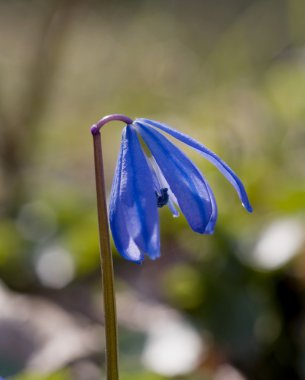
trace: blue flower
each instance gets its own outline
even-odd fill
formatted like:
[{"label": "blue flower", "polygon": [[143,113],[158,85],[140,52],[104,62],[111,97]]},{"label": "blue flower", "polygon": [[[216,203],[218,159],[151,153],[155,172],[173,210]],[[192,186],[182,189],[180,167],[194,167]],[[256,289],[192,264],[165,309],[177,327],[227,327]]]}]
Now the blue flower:
[{"label": "blue flower", "polygon": [[124,258],[136,262],[142,262],[146,253],[152,260],[160,257],[160,242],[158,208],[167,205],[175,218],[179,215],[177,205],[193,230],[202,234],[209,234],[213,233],[217,217],[217,207],[214,195],[207,181],[199,170],[187,156],[158,130],[166,133],[191,147],[208,160],[213,163],[235,188],[242,203],[248,212],[252,212],[252,208],[248,199],[244,186],[233,170],[214,153],[200,143],[188,136],[164,124],[143,118],[137,118],[123,129],[120,151],[112,187],[109,211],[110,225],[115,245],[118,251]]}]

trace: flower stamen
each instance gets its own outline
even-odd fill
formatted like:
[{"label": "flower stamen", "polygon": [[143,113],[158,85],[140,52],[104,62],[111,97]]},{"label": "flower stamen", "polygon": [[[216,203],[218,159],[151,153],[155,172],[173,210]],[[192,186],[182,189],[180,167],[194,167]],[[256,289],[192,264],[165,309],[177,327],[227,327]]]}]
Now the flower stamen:
[{"label": "flower stamen", "polygon": [[160,195],[155,191],[156,196],[157,200],[157,207],[161,208],[167,204],[169,200],[168,188],[161,188],[160,191],[161,195]]}]

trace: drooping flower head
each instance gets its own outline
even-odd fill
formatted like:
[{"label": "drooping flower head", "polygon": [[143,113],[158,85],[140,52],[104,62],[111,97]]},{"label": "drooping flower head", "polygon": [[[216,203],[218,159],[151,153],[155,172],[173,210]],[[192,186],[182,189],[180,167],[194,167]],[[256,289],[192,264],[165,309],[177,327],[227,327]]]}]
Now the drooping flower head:
[{"label": "drooping flower head", "polygon": [[191,160],[161,132],[164,132],[189,146],[215,165],[234,187],[246,211],[253,212],[244,187],[241,181],[229,166],[214,153],[200,143],[188,136],[162,123],[138,117],[123,129],[120,151],[112,187],[109,210],[110,225],[115,245],[118,251],[124,258],[136,262],[142,262],[146,253],[152,260],[160,257],[160,241],[158,208],[168,206],[174,217],[179,216],[179,208],[194,231],[203,234],[213,234],[217,217],[217,207],[214,195],[207,181],[203,175]]}]

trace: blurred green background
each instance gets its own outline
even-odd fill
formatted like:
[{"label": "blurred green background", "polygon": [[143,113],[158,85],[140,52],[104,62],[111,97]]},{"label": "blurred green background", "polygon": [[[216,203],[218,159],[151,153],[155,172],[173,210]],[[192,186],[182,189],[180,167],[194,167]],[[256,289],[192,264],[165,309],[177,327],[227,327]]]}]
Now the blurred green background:
[{"label": "blurred green background", "polygon": [[[215,192],[219,208],[219,219],[214,236],[203,236],[192,233],[183,216],[175,220],[165,208],[160,210],[162,257],[156,261],[145,260],[142,265],[125,262],[114,251],[120,337],[121,380],[284,380],[305,379],[305,318],[304,309],[305,273],[305,168],[304,164],[305,130],[305,2],[301,0],[172,0],[138,1],[0,0],[0,352],[0,376],[15,380],[95,380],[104,378],[104,341],[92,143],[89,126],[106,114],[117,113],[160,120],[198,139],[219,154],[238,174],[244,182],[254,209],[252,216],[245,212],[231,186],[214,167],[188,148],[184,149],[205,174]],[[110,189],[123,124],[113,123],[103,130],[107,187]]]}]

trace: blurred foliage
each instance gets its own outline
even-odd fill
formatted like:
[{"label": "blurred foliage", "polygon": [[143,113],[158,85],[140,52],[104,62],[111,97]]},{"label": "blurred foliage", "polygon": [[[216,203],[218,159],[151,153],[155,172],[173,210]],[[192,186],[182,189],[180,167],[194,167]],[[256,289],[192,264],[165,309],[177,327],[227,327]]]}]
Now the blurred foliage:
[{"label": "blurred foliage", "polygon": [[[305,190],[304,148],[305,144],[305,49],[305,2],[301,0],[231,0],[119,1],[43,1],[1,0],[0,5],[0,234],[0,275],[5,285],[25,296],[39,296],[62,307],[67,313],[80,315],[90,321],[101,321],[101,311],[95,312],[94,301],[99,302],[99,262],[90,125],[106,114],[121,113],[161,120],[197,138],[215,151],[232,166],[245,183],[254,209],[253,216],[243,211],[232,188],[217,170],[190,149],[185,150],[207,177],[215,192],[219,207],[219,219],[214,236],[195,235],[187,225],[183,216],[173,220],[168,210],[161,209],[162,257],[154,263],[146,259],[141,267],[124,261],[115,253],[115,266],[119,293],[136,292],[144,301],[172,307],[189,322],[207,344],[207,351],[190,373],[176,377],[161,375],[143,365],[139,348],[143,348],[150,331],[122,331],[122,380],[208,379],[238,379],[237,375],[223,375],[227,364],[248,380],[301,379],[305,377],[304,301],[305,279],[305,243],[287,230],[288,238],[279,234],[268,247],[271,258],[282,254],[280,264],[265,262],[259,255],[264,234],[276,220],[292,220],[304,230]],[[100,359],[87,355],[91,375],[77,366],[82,357],[66,363],[63,369],[44,377],[26,368],[26,363],[9,369],[0,361],[0,375],[11,376],[15,380],[87,380],[99,378]],[[106,181],[109,190],[120,141],[121,124],[114,123],[103,130],[104,156],[107,164]],[[0,346],[4,344],[0,322]]]},{"label": "blurred foliage", "polygon": [[68,380],[71,378],[68,371],[60,371],[62,372],[54,373],[51,375],[46,375],[46,376],[31,374],[21,375],[14,378],[16,380]]}]

